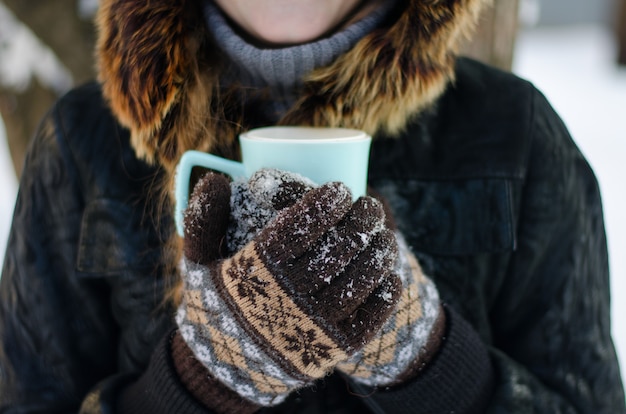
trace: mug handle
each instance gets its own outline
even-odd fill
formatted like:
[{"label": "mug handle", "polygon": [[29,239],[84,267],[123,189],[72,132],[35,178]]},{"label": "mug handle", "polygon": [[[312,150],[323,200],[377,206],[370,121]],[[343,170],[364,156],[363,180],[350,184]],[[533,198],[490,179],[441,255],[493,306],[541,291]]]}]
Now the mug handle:
[{"label": "mug handle", "polygon": [[183,211],[187,208],[189,193],[189,183],[192,170],[195,167],[204,167],[222,172],[234,178],[245,177],[245,169],[243,164],[239,162],[219,157],[215,155],[193,150],[189,150],[183,154],[177,167],[175,181],[175,195],[176,201],[175,214],[176,227],[178,233],[182,238],[184,235]]}]

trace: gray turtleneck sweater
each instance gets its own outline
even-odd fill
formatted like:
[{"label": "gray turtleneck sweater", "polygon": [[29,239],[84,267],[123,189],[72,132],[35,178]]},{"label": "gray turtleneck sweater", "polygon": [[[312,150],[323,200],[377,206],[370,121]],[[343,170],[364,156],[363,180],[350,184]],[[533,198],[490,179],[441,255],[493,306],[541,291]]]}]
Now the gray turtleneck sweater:
[{"label": "gray turtleneck sweater", "polygon": [[208,26],[216,41],[229,59],[228,77],[221,80],[224,85],[237,83],[244,87],[268,91],[273,108],[267,108],[266,117],[275,122],[293,104],[303,83],[303,77],[314,69],[328,65],[337,57],[351,48],[364,36],[380,25],[385,19],[397,1],[390,0],[362,19],[350,25],[343,30],[313,42],[294,46],[275,48],[261,48],[249,43],[236,32],[215,4],[208,0],[204,9]]}]

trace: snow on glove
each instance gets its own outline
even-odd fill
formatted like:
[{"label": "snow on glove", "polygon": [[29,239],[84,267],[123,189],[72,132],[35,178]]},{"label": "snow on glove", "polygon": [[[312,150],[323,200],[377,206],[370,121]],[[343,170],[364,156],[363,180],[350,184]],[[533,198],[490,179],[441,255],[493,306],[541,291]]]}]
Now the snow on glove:
[{"label": "snow on glove", "polygon": [[231,191],[231,209],[226,241],[228,252],[233,253],[239,250],[247,243],[275,217],[279,210],[292,205],[308,191],[317,186],[310,179],[298,174],[275,169],[261,169],[253,174],[249,179],[238,179],[230,183]]},{"label": "snow on glove", "polygon": [[[444,324],[443,314],[440,310],[438,293],[432,281],[424,276],[417,260],[411,252],[401,233],[396,231],[396,238],[399,248],[399,258],[396,263],[394,273],[400,276],[403,285],[401,301],[379,334],[362,350],[346,362],[339,364],[339,368],[350,373],[356,380],[371,386],[382,386],[397,383],[411,376],[424,365],[435,350]],[[238,250],[275,216],[279,210],[295,202],[307,191],[317,186],[306,178],[297,174],[273,169],[264,169],[255,173],[249,180],[241,180],[231,183],[231,216],[228,231],[228,244],[232,252]],[[386,206],[386,221],[389,228],[396,228],[390,208]]]},{"label": "snow on glove", "polygon": [[395,232],[399,250],[399,256],[394,272],[402,280],[402,293],[399,303],[381,330],[367,345],[348,360],[339,364],[336,368],[359,382],[373,387],[395,385],[416,375],[438,349],[445,325],[444,313],[441,307],[438,292],[433,282],[423,274],[419,264],[400,232]]},{"label": "snow on glove", "polygon": [[352,204],[349,190],[340,183],[330,183],[309,191],[293,205],[284,209],[244,247],[227,259],[217,258],[226,230],[224,225],[214,221],[228,215],[228,203],[214,202],[228,197],[213,193],[224,187],[224,177],[209,173],[195,186],[185,217],[184,259],[180,266],[184,281],[183,300],[175,316],[183,338],[196,357],[214,377],[243,397],[259,405],[278,404],[293,390],[307,385],[330,372],[338,362],[345,360],[373,337],[385,321],[396,303],[400,292],[399,280],[391,275],[397,252],[393,233],[384,226],[384,214],[379,202],[371,198],[363,198]]}]

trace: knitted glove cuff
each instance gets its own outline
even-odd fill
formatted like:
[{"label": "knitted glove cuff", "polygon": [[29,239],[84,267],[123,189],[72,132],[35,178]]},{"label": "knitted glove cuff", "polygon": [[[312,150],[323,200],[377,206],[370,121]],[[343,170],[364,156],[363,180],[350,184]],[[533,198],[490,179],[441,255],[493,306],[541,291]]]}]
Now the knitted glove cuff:
[{"label": "knitted glove cuff", "polygon": [[189,392],[201,403],[208,408],[217,412],[245,414],[250,414],[258,410],[261,407],[244,399],[238,394],[224,385],[212,376],[205,366],[200,363],[178,331],[172,338],[171,347],[171,352],[174,365],[180,380]]},{"label": "knitted glove cuff", "polygon": [[361,350],[344,363],[339,365],[339,369],[357,381],[370,386],[385,386],[399,383],[419,370],[438,348],[445,324],[438,292],[433,282],[423,274],[418,263],[401,234],[395,232],[400,255],[394,272],[399,275],[402,282],[402,295],[395,311],[375,338]]},{"label": "knitted glove cuff", "polygon": [[271,355],[259,346],[250,333],[244,330],[229,306],[218,294],[208,267],[183,259],[181,267],[187,276],[183,300],[177,311],[176,320],[182,337],[197,359],[205,366],[212,376],[243,397],[259,405],[266,406],[280,404],[292,390],[306,386],[312,379],[303,376],[297,376],[292,372],[281,368],[276,359],[278,355]]},{"label": "knitted glove cuff", "polygon": [[446,324],[442,343],[437,353],[426,367],[411,381],[398,386],[375,390],[358,383],[351,384],[351,388],[356,394],[372,396],[365,401],[373,412],[387,412],[397,414],[434,413],[485,413],[492,398],[494,383],[494,370],[487,348],[473,327],[449,306],[444,305]]}]

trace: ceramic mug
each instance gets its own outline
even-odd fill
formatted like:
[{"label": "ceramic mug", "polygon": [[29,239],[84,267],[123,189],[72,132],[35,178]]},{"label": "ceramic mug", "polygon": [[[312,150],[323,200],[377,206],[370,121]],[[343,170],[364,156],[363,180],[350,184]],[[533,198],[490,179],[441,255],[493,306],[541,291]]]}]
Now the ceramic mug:
[{"label": "ceramic mug", "polygon": [[178,234],[183,236],[183,213],[188,204],[190,175],[193,167],[202,167],[222,172],[234,178],[248,178],[255,172],[263,168],[273,168],[301,174],[318,184],[334,181],[341,181],[349,187],[355,200],[366,193],[368,168],[371,137],[362,131],[356,129],[277,126],[254,129],[239,135],[242,158],[242,162],[237,162],[199,151],[187,151],[181,158],[176,175],[176,204],[175,217]]}]

